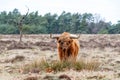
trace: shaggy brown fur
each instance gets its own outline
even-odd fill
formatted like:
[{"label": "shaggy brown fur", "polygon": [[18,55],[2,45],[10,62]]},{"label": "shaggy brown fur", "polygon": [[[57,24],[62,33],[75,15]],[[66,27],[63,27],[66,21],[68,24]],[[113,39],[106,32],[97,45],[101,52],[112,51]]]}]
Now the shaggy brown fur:
[{"label": "shaggy brown fur", "polygon": [[57,38],[57,45],[59,56],[59,57],[61,61],[68,60],[72,59],[72,61],[76,61],[77,56],[78,54],[79,48],[80,48],[78,39],[74,39],[70,38],[70,36],[71,34],[67,32],[63,32],[65,33],[62,33],[60,37]]}]

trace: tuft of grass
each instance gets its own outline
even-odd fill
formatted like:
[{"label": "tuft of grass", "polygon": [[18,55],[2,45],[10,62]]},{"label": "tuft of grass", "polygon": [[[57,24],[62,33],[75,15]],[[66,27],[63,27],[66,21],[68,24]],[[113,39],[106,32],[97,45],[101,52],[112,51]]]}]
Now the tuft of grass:
[{"label": "tuft of grass", "polygon": [[85,59],[81,60],[75,63],[74,66],[75,70],[84,70],[82,69],[89,70],[94,70],[92,71],[98,70],[100,66],[100,62],[95,60],[90,59],[92,60],[83,60]]},{"label": "tuft of grass", "polygon": [[48,68],[49,68],[49,64],[46,60],[42,59],[42,60],[37,59],[32,62],[28,64],[22,66],[23,73],[32,72],[36,73],[37,72],[43,71]]},{"label": "tuft of grass", "polygon": [[24,66],[23,66],[22,70],[23,68],[23,72],[27,73],[28,72],[35,72],[33,73],[43,71],[49,72],[53,72],[64,71],[71,69],[78,71],[83,70],[83,69],[86,70],[98,70],[100,65],[100,62],[93,60],[85,60],[81,59],[81,60],[75,62],[67,61],[62,61],[64,62],[58,61],[47,61],[43,59],[41,60],[35,60],[29,64]]},{"label": "tuft of grass", "polygon": [[58,71],[62,71],[69,70],[71,67],[72,69],[73,64],[71,62],[67,61],[62,62],[58,61],[56,61],[56,62],[51,64],[51,68],[56,72]]},{"label": "tuft of grass", "polygon": [[98,70],[99,66],[100,66],[100,62],[99,62],[95,60],[90,60],[92,61],[87,61],[85,65],[85,69],[90,70]]}]

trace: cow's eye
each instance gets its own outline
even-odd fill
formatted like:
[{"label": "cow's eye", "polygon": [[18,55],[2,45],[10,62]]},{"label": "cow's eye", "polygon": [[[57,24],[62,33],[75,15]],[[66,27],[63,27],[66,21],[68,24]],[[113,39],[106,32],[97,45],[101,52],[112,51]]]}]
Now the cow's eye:
[{"label": "cow's eye", "polygon": [[61,43],[61,40],[59,40],[58,43]]},{"label": "cow's eye", "polygon": [[61,42],[61,45],[63,45],[63,42]]},{"label": "cow's eye", "polygon": [[71,41],[67,42],[70,43],[71,43]]}]

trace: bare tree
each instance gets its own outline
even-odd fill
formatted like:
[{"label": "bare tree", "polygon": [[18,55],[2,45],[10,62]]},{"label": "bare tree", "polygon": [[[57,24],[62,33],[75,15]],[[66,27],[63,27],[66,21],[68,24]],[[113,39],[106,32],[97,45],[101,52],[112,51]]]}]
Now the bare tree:
[{"label": "bare tree", "polygon": [[29,7],[28,10],[26,14],[17,22],[18,29],[20,33],[20,38],[19,42],[21,43],[22,42],[23,30],[23,21],[27,16],[29,12]]}]

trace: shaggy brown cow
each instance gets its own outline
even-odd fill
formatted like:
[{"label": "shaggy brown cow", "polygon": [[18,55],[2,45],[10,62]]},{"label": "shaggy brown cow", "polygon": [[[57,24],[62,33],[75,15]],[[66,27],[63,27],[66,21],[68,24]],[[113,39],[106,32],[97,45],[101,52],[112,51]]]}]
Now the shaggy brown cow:
[{"label": "shaggy brown cow", "polygon": [[57,46],[59,55],[60,61],[63,61],[72,59],[72,61],[76,61],[76,60],[80,46],[79,45],[79,40],[78,42],[79,35],[78,37],[67,32],[62,33],[60,36],[56,36],[52,37],[52,33],[50,36],[51,38],[56,39],[57,39]]}]

